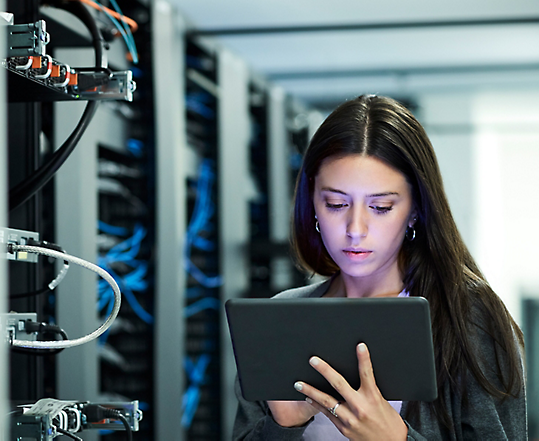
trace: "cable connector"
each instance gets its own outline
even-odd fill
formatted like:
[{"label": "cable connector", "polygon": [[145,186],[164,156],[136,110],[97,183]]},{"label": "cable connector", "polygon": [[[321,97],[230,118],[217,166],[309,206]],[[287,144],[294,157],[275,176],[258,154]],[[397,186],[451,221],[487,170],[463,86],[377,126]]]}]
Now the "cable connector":
[{"label": "cable connector", "polygon": [[136,83],[133,79],[132,71],[128,70],[127,71],[113,72],[109,69],[83,68],[73,68],[77,75],[78,81],[77,85],[72,86],[72,91],[77,94],[80,99],[97,100],[109,99],[131,101],[133,100],[133,94],[136,89]]},{"label": "cable connector", "polygon": [[[89,425],[93,423],[107,422],[111,419],[120,421],[124,426],[127,436],[127,440],[132,441],[132,428],[126,416],[119,410],[102,406],[98,404],[85,404],[82,409],[83,414],[86,416],[86,420]],[[136,429],[138,430],[138,418]]]},{"label": "cable connector", "polygon": [[108,84],[112,76],[112,73],[102,72],[82,73],[79,71],[75,70],[78,75],[78,81],[77,85],[72,88],[78,93],[82,93],[87,91],[92,90],[100,86]]},{"label": "cable connector", "polygon": [[25,332],[29,334],[38,332],[38,334],[47,333],[52,333],[56,334],[61,335],[64,340],[68,339],[67,335],[63,329],[56,325],[49,324],[44,322],[37,322],[29,320],[24,321],[25,328]]},{"label": "cable connector", "polygon": [[83,412],[86,416],[88,423],[96,423],[101,421],[105,419],[114,419],[118,420],[120,415],[122,415],[120,411],[113,409],[107,408],[97,404],[88,404],[83,407]]}]

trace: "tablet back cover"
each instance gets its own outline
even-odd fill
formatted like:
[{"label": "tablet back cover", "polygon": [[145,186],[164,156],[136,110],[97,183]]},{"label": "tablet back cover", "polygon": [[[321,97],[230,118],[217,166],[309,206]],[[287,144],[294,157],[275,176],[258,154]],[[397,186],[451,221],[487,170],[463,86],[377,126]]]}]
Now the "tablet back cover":
[{"label": "tablet back cover", "polygon": [[421,297],[397,298],[332,299],[328,298],[288,299],[233,299],[226,302],[226,309],[239,378],[244,398],[248,400],[304,400],[304,395],[296,391],[293,386],[296,381],[304,381],[337,398],[341,398],[323,377],[309,365],[308,359],[315,354],[325,360],[344,376],[352,387],[358,389],[360,384],[355,346],[361,342],[366,343],[370,352],[376,382],[385,400],[422,401],[433,401],[437,395],[429,306],[427,300]]}]

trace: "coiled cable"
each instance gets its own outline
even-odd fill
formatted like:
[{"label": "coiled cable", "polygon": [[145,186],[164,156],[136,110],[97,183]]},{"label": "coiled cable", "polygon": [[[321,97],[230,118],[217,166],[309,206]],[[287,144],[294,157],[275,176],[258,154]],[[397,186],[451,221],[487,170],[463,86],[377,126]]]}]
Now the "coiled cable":
[{"label": "coiled cable", "polygon": [[24,348],[54,349],[61,348],[68,348],[78,346],[87,343],[103,334],[112,324],[118,314],[121,303],[121,292],[115,280],[109,273],[98,266],[83,259],[53,250],[35,246],[8,244],[8,252],[12,253],[17,252],[26,252],[48,256],[58,259],[65,260],[90,270],[96,273],[110,284],[114,294],[114,304],[111,313],[100,327],[86,336],[71,340],[55,341],[28,341],[15,339],[10,342],[12,346]]}]

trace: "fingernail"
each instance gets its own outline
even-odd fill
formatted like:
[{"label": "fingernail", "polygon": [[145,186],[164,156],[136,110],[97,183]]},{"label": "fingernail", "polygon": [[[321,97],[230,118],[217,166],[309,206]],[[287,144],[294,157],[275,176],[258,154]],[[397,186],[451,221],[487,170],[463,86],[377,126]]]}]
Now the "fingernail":
[{"label": "fingernail", "polygon": [[312,404],[312,398],[311,400],[308,396],[305,400],[307,403]]},{"label": "fingernail", "polygon": [[319,358],[317,357],[311,357],[311,359],[309,361],[311,365],[315,366],[319,364]]},{"label": "fingernail", "polygon": [[360,343],[358,346],[359,353],[360,352],[362,353],[367,351],[365,350],[367,349],[365,344],[364,343]]},{"label": "fingernail", "polygon": [[294,384],[294,388],[298,391],[301,391],[303,389],[303,385],[299,382],[295,382]]}]

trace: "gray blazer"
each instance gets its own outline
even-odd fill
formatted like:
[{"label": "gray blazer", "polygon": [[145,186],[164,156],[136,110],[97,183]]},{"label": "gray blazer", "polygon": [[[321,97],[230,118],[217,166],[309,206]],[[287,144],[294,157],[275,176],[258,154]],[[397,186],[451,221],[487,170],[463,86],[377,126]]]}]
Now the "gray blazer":
[{"label": "gray blazer", "polygon": [[[443,399],[455,429],[452,433],[432,415],[428,403],[420,402],[418,417],[412,421],[404,420],[408,427],[408,440],[486,440],[490,441],[505,440],[527,440],[527,425],[526,396],[524,387],[518,398],[508,398],[503,401],[497,400],[484,391],[470,372],[466,377],[467,393],[465,397],[452,393],[448,384],[443,389]],[[239,404],[233,431],[233,440],[295,441],[303,439],[303,434],[309,423],[302,427],[286,428],[279,425],[273,420],[267,402],[250,402],[243,399],[237,378],[235,388]],[[481,314],[477,313],[474,319],[476,333],[471,336],[471,340],[487,361],[484,365],[484,373],[493,383],[498,384],[494,373],[488,366],[495,366],[495,356],[492,338],[482,331]],[[328,290],[330,280],[313,285],[287,290],[277,295],[281,298],[320,297]],[[400,414],[404,417],[409,402],[403,402]]]}]

